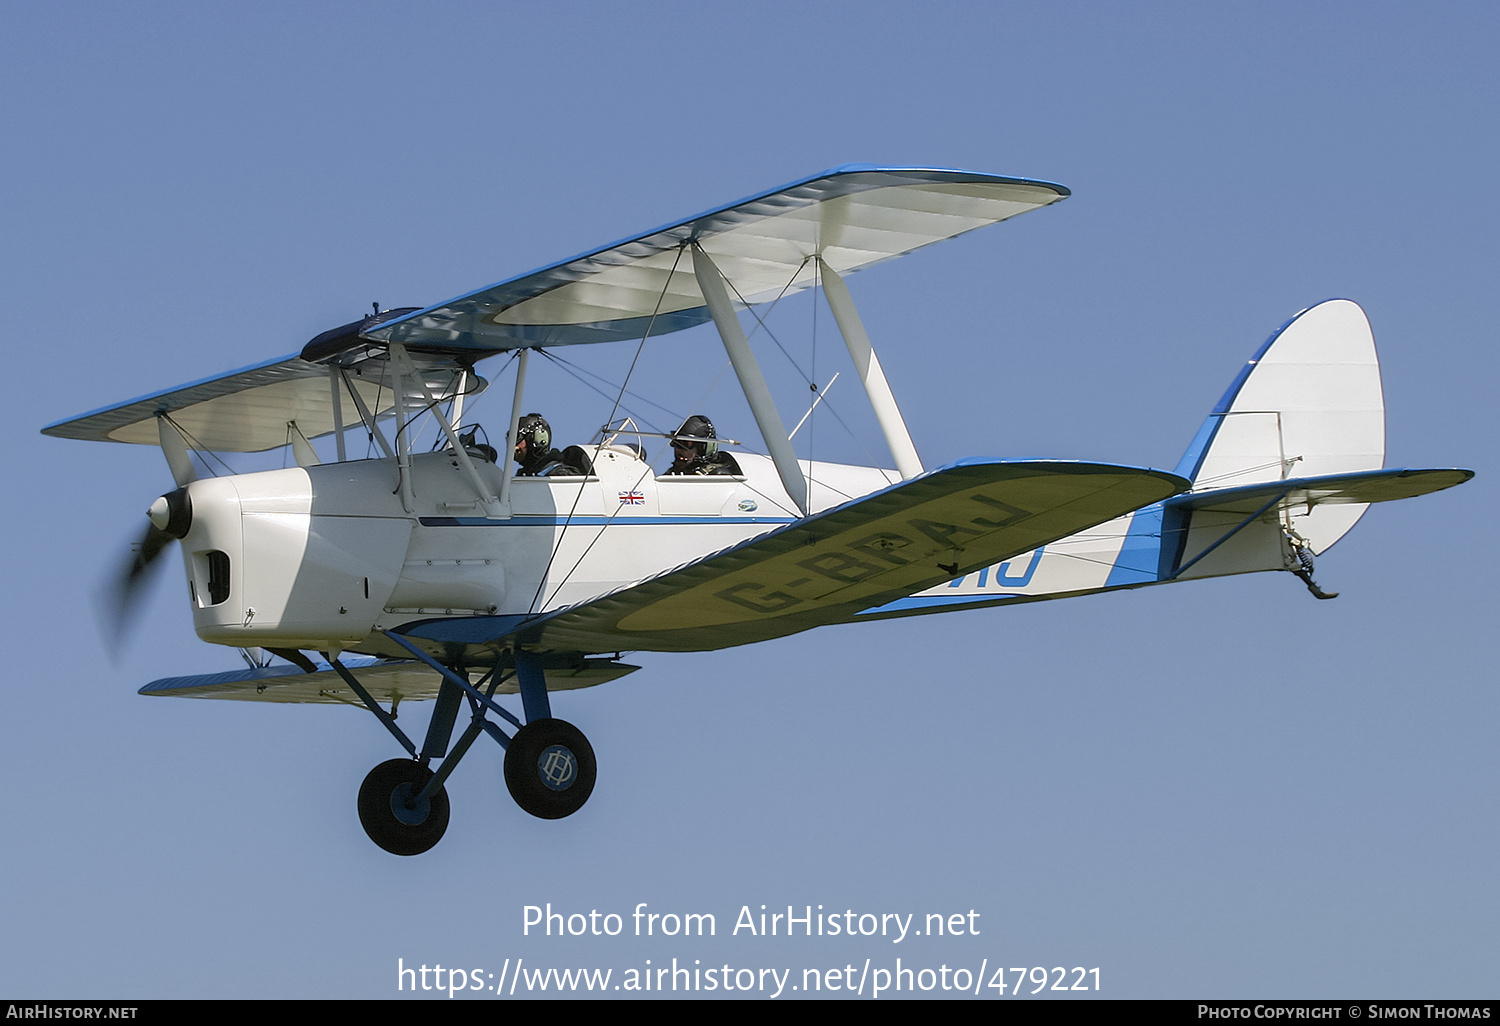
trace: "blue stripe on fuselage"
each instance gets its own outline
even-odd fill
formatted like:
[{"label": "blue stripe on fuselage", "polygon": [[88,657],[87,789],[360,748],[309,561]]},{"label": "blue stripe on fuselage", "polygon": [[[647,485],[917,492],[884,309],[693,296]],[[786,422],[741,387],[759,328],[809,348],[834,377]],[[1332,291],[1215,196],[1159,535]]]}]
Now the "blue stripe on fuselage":
[{"label": "blue stripe on fuselage", "polygon": [[1103,587],[1107,588],[1152,583],[1161,579],[1162,548],[1162,536],[1164,512],[1162,504],[1157,503],[1137,511],[1132,517],[1124,543]]}]

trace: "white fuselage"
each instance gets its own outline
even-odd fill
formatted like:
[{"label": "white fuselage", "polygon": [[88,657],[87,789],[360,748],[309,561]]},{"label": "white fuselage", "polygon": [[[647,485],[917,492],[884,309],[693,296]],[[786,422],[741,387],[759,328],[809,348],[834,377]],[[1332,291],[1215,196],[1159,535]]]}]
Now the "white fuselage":
[{"label": "white fuselage", "polygon": [[[799,516],[768,457],[737,453],[744,476],[658,476],[631,448],[606,446],[593,453],[593,477],[514,478],[508,487],[508,517],[486,517],[475,488],[450,451],[413,457],[407,509],[395,460],[366,460],[200,480],[189,485],[194,518],[183,543],[197,634],[218,644],[322,650],[385,649],[378,633],[416,619],[448,616],[529,614],[566,606],[614,591],[788,523]],[[802,468],[812,479],[812,510],[828,508],[896,482],[894,471],[804,461]],[[479,474],[499,494],[502,469],[480,461]]]}]

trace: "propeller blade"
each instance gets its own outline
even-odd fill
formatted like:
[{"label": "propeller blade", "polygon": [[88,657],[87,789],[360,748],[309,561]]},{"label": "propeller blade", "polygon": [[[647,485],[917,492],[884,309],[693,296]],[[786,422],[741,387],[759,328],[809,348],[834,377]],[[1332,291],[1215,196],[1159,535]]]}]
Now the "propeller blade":
[{"label": "propeller blade", "polygon": [[126,630],[142,602],[148,583],[155,575],[154,568],[159,566],[158,558],[176,537],[149,522],[146,530],[138,542],[134,543],[130,554],[113,578],[107,582],[101,596],[100,611],[105,631],[111,642],[117,645],[123,640]]}]

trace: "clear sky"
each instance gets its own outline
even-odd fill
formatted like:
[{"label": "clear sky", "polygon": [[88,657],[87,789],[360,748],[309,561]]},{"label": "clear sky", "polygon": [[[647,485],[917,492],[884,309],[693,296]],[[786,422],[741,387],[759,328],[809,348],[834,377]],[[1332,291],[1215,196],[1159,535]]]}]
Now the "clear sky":
[{"label": "clear sky", "polygon": [[[1105,997],[1495,996],[1500,907],[1494,636],[1497,204],[1500,14],[1494,4],[506,3],[119,4],[9,1],[0,10],[0,298],[7,313],[5,713],[7,813],[0,839],[0,995],[16,997],[397,997],[398,966],[652,968],[815,969],[1097,966]],[[846,161],[955,167],[1057,181],[1074,190],[1067,202],[852,277],[849,284],[927,462],[976,455],[1093,459],[1171,467],[1237,368],[1293,312],[1334,295],[1364,304],[1382,352],[1390,466],[1471,466],[1480,475],[1463,489],[1375,509],[1318,566],[1337,602],[1315,602],[1291,574],[1265,574],[1016,608],[829,629],[718,654],[640,656],[641,673],[554,701],[594,742],[601,777],[586,809],[560,823],[530,819],[505,794],[498,747],[476,748],[449,782],[453,821],[441,845],[418,859],[388,856],[365,839],[354,809],[360,779],[399,750],[371,716],[348,709],[146,699],[135,689],[158,677],[238,668],[239,656],[195,640],[177,566],[163,576],[127,649],[110,653],[94,624],[93,594],[172,478],[155,448],[44,439],[38,428],[64,416],[295,351],[315,334],[382,306],[422,305]],[[742,906],[863,914],[976,913],[977,937],[763,937],[731,932]],[[707,326],[651,348],[634,384],[672,411],[691,407],[724,364]],[[609,405],[557,370],[528,386],[561,440],[588,437]],[[556,911],[625,915],[619,937],[523,936],[523,908],[550,902]],[[714,938],[635,938],[629,913],[714,913]],[[722,383],[707,402],[726,435],[754,432]],[[811,303],[787,308],[789,349],[811,360]],[[861,459],[830,418],[810,435],[820,457]],[[569,359],[609,377],[629,355],[572,352]],[[828,401],[865,427],[851,380]],[[824,309],[816,355],[837,352]],[[475,414],[503,425],[503,398]]]}]

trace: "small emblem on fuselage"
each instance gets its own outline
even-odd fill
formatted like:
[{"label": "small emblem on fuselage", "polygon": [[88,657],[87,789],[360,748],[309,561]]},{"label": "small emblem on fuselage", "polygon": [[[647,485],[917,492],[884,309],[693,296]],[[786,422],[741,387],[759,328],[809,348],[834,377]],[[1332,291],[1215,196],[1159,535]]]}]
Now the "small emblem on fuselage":
[{"label": "small emblem on fuselage", "polygon": [[738,502],[738,509],[742,512],[753,512],[758,509],[758,505],[756,501],[752,499],[743,499]]}]

